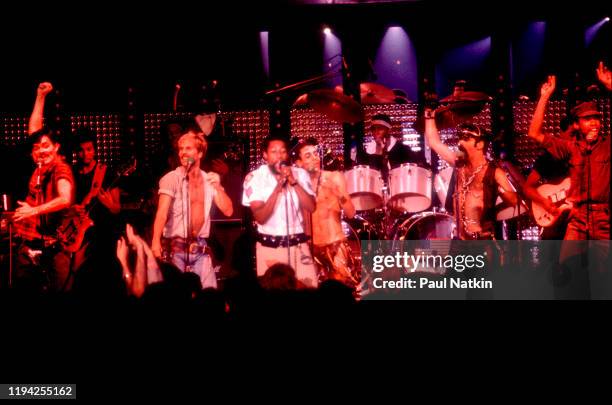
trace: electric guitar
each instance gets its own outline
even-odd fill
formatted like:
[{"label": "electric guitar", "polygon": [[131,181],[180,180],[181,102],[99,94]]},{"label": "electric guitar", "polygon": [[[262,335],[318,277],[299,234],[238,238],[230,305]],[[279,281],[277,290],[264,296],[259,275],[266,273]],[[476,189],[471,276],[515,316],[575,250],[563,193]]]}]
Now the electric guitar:
[{"label": "electric guitar", "polygon": [[548,227],[554,225],[563,212],[572,208],[572,204],[566,201],[571,185],[571,181],[569,177],[564,179],[559,184],[543,184],[538,187],[537,190],[542,196],[550,200],[553,204],[557,206],[560,214],[554,215],[550,213],[539,203],[535,201],[532,201],[532,210],[535,221],[539,226]]},{"label": "electric guitar", "polygon": [[[92,201],[97,195],[101,188],[103,179],[96,179],[96,173],[94,173],[94,177],[91,189],[81,203],[81,207],[88,207],[79,209],[72,207],[68,210],[62,223],[58,228],[57,233],[57,239],[64,250],[72,253],[76,252],[81,248],[86,232],[94,223],[89,214],[99,200]],[[108,187],[109,190],[113,188],[120,178],[130,176],[136,169],[136,159],[119,170],[117,175],[113,180]]]}]

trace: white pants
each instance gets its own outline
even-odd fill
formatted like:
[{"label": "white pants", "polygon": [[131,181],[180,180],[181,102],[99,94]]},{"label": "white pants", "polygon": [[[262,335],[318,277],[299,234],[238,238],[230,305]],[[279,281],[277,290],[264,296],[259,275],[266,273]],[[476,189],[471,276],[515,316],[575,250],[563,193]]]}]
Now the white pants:
[{"label": "white pants", "polygon": [[307,287],[315,288],[319,285],[314,261],[307,243],[303,243],[289,247],[290,262],[287,263],[288,258],[287,247],[272,248],[263,246],[260,242],[256,242],[257,275],[258,277],[263,275],[269,267],[277,263],[282,263],[290,265],[296,272],[297,279]]}]

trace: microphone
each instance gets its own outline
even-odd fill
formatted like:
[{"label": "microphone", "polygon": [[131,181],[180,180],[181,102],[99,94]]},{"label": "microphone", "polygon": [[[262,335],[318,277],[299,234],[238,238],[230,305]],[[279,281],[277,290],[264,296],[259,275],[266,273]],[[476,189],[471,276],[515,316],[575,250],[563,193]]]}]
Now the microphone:
[{"label": "microphone", "polygon": [[281,180],[283,184],[283,187],[286,187],[287,183],[287,176],[284,175],[281,170],[283,167],[287,167],[291,168],[291,165],[289,161],[280,161],[277,163],[278,167],[278,171],[282,176]]},{"label": "microphone", "polygon": [[38,172],[37,170],[36,186],[39,187],[40,187],[41,183],[41,175],[42,161],[40,158],[37,160]]},{"label": "microphone", "polygon": [[188,174],[191,169],[194,165],[195,163],[195,159],[192,157],[188,157],[190,158],[184,158],[183,160],[186,164],[185,177],[188,178]]},{"label": "microphone", "polygon": [[455,165],[458,167],[462,167],[465,163],[466,155],[462,150],[458,150],[456,151],[455,152],[456,161]]}]

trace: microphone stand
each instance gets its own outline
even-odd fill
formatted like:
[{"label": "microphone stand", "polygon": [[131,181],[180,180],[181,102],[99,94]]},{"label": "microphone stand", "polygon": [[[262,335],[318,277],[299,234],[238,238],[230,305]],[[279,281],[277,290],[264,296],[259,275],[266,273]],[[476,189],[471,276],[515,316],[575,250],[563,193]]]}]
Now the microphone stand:
[{"label": "microphone stand", "polygon": [[325,81],[326,79],[335,77],[341,74],[341,71],[331,71],[327,73],[308,79],[295,83],[276,89],[265,92],[265,95],[270,95],[285,91],[286,90],[295,89],[303,87]]},{"label": "microphone stand", "polygon": [[[184,220],[186,222],[186,226],[184,226],[185,232],[185,244],[187,245],[186,254],[186,259],[183,271],[187,271],[190,267],[190,245],[189,241],[191,233],[191,229],[190,210],[191,206],[190,202],[189,185],[189,171],[193,165],[190,162],[187,167],[185,175],[183,179],[183,184],[188,183],[185,192],[185,198],[187,205],[187,210],[185,211]],[[185,203],[183,203],[184,208]]]},{"label": "microphone stand", "polygon": [[[516,178],[519,176],[514,174],[513,175],[514,167],[503,159],[498,161],[500,165],[505,171],[509,177],[510,184],[514,190],[517,194],[517,198],[516,211],[517,219],[516,223],[517,227],[516,232],[517,237],[519,240],[522,232],[522,225],[520,220],[520,216],[523,212],[522,211],[523,206],[528,207],[524,202],[526,200],[523,194],[523,187],[524,181],[520,178]],[[528,213],[528,208],[524,211]]]},{"label": "microphone stand", "polygon": [[591,200],[591,171],[590,158],[592,150],[591,149],[591,145],[587,144],[586,156],[587,158],[586,164],[587,166],[587,214],[586,221],[587,223],[586,240],[590,240],[591,234],[592,221]]},{"label": "microphone stand", "polygon": [[[289,211],[288,202],[289,192],[286,181],[285,180],[285,184],[283,186],[284,190],[285,204],[286,228],[286,232],[287,250],[288,260],[287,264],[291,267],[290,249],[289,226]],[[297,274],[297,269],[294,269],[296,272]]]}]

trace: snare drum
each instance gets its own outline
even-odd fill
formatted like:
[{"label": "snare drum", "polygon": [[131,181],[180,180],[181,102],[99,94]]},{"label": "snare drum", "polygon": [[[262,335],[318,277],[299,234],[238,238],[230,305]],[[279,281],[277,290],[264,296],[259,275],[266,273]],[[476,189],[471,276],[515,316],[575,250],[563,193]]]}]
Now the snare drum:
[{"label": "snare drum", "polygon": [[357,211],[365,211],[381,207],[383,204],[383,182],[380,171],[372,169],[368,166],[356,166],[351,170],[344,172],[346,181],[347,191],[351,197],[354,206]]},{"label": "snare drum", "polygon": [[393,210],[408,212],[419,212],[427,209],[431,204],[432,182],[432,175],[430,170],[410,163],[405,163],[389,172],[389,184],[390,196],[389,205]]}]

